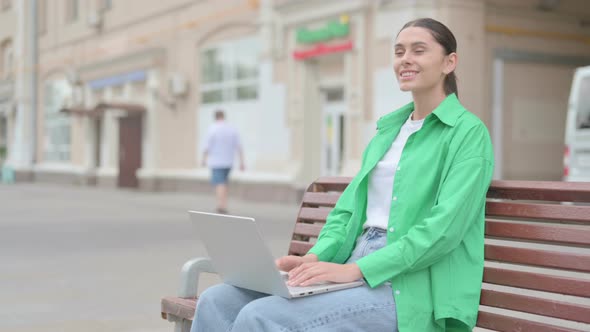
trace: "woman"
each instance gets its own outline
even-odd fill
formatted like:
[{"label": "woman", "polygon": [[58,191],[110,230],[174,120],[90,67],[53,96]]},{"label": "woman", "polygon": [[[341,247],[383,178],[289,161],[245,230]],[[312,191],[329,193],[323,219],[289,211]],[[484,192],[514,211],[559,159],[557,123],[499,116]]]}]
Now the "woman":
[{"label": "woman", "polygon": [[488,132],[484,124],[459,103],[454,72],[457,63],[456,40],[446,26],[432,19],[420,19],[407,23],[398,34],[394,48],[394,71],[402,91],[412,92],[413,102],[381,118],[377,123],[378,131],[364,152],[361,170],[344,192],[329,216],[315,246],[304,257],[286,256],[277,260],[277,267],[289,272],[289,285],[306,286],[320,281],[346,282],[364,278],[367,286],[292,300],[288,300],[220,284],[205,291],[199,300],[192,331],[401,331],[471,331],[476,322],[483,271],[484,253],[484,219],[485,197],[493,172],[493,152]]}]

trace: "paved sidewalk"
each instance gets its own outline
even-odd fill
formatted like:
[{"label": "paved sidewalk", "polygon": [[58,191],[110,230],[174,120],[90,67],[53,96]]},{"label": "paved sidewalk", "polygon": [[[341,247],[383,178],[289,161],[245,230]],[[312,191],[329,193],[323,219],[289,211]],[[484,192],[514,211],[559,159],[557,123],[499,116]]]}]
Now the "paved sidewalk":
[{"label": "paved sidewalk", "polygon": [[[215,204],[212,196],[182,193],[151,193],[83,187],[68,187],[36,183],[30,184],[0,185],[0,292],[2,299],[0,314],[0,331],[23,332],[42,331],[46,332],[149,331],[172,331],[172,324],[160,318],[159,303],[162,296],[175,294],[178,287],[180,268],[185,261],[196,256],[207,254],[191,228],[186,211],[190,209],[213,211]],[[255,217],[261,223],[262,231],[274,254],[278,256],[286,252],[298,206],[254,203],[230,199],[230,213]],[[202,279],[203,287],[219,281],[215,276],[210,275]]]}]

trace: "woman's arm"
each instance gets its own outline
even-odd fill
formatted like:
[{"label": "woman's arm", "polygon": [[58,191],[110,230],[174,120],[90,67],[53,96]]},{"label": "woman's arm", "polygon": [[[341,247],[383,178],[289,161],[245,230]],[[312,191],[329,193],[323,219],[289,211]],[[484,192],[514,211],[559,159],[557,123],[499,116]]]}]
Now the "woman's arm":
[{"label": "woman's arm", "polygon": [[[355,209],[356,199],[356,191],[362,180],[361,171],[353,179],[341,195],[336,204],[326,219],[326,223],[322,229],[314,246],[308,251],[308,255],[312,255],[318,261],[328,262],[332,260],[342,245],[347,235],[347,230],[346,228]],[[365,164],[368,151],[370,151],[371,141],[363,153],[361,165],[361,170]]]},{"label": "woman's arm", "polygon": [[347,232],[346,227],[354,211],[355,199],[356,191],[360,181],[359,175],[357,175],[344,191],[333,209],[327,217],[326,222],[319,235],[316,244],[309,250],[308,254],[314,254],[318,257],[319,261],[331,261],[342,245],[346,237]]}]

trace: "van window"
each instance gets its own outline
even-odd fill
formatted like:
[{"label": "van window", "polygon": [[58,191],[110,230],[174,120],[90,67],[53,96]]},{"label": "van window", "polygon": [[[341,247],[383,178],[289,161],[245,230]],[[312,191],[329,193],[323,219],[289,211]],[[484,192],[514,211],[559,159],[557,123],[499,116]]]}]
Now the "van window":
[{"label": "van window", "polygon": [[579,92],[578,98],[577,113],[576,128],[582,130],[590,130],[590,76],[586,76],[581,79],[578,94]]}]

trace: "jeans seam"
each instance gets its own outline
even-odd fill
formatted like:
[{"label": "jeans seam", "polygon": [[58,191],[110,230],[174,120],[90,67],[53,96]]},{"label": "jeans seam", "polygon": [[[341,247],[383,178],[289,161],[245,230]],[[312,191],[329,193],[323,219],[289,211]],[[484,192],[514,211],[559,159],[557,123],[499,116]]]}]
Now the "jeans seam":
[{"label": "jeans seam", "polygon": [[360,245],[359,251],[360,257],[366,256],[365,255],[366,251],[369,244],[369,241],[362,241]]},{"label": "jeans seam", "polygon": [[286,332],[291,332],[308,331],[312,329],[321,327],[336,321],[341,317],[345,315],[349,317],[361,315],[372,310],[381,310],[395,305],[394,301],[378,305],[375,305],[370,303],[360,304],[339,309],[307,322],[298,326],[290,327],[286,327],[280,330]]}]

